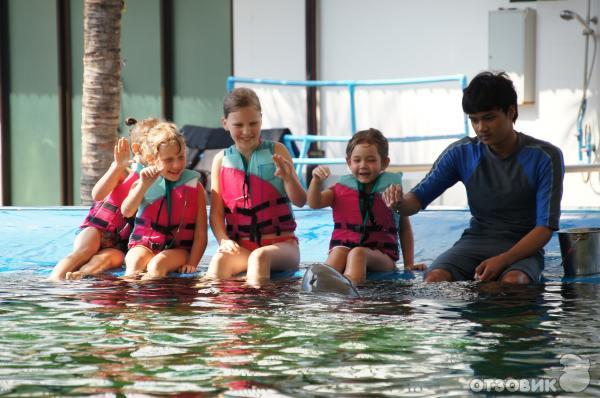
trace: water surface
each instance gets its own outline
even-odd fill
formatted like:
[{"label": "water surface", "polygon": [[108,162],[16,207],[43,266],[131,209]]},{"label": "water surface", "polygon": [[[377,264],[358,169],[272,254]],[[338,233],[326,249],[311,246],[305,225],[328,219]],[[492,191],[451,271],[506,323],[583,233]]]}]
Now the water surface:
[{"label": "water surface", "polygon": [[[394,275],[392,279],[372,280],[359,287],[361,299],[300,293],[298,277],[281,278],[258,288],[247,287],[241,279],[214,284],[201,283],[194,277],[173,277],[157,282],[127,282],[112,274],[76,282],[50,283],[44,281],[55,261],[69,250],[74,231],[84,211],[0,210],[0,305],[0,395],[10,397],[62,396],[305,397],[478,396],[472,380],[554,380],[555,391],[549,391],[546,396],[599,396],[600,325],[598,280],[590,278],[573,281],[562,280],[558,245],[554,239],[548,247],[545,283],[523,287],[508,287],[493,283],[464,283],[422,284],[422,275]],[[418,259],[428,261],[454,242],[469,217],[463,212],[428,212],[413,218]],[[329,219],[328,213],[306,212],[298,216],[305,263],[321,260]],[[565,225],[593,224],[594,217],[581,213],[565,218]],[[560,364],[567,353],[589,362],[589,367]],[[584,392],[568,392],[589,383]]]}]

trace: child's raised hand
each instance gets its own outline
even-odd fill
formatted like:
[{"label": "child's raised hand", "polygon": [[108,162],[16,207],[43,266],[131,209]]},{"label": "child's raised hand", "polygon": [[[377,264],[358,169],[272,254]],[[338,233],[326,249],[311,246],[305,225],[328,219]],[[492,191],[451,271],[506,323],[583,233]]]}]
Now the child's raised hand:
[{"label": "child's raised hand", "polygon": [[317,166],[312,172],[313,179],[320,182],[326,180],[331,174],[330,169],[326,166]]},{"label": "child's raised hand", "polygon": [[129,143],[127,139],[121,136],[118,141],[114,148],[114,161],[117,167],[125,168],[131,164],[132,162],[130,158],[130,154]]},{"label": "child's raised hand", "polygon": [[236,254],[240,252],[240,247],[237,242],[234,241],[229,239],[222,239],[218,249],[217,252],[220,253]]},{"label": "child's raised hand", "polygon": [[280,178],[285,181],[295,172],[294,170],[293,163],[289,160],[278,154],[273,154],[272,158],[275,164],[276,168],[274,175]]},{"label": "child's raised hand", "polygon": [[157,165],[153,165],[155,166],[150,166],[143,169],[140,173],[140,179],[142,183],[143,184],[148,186],[155,182],[163,170],[163,168]]}]

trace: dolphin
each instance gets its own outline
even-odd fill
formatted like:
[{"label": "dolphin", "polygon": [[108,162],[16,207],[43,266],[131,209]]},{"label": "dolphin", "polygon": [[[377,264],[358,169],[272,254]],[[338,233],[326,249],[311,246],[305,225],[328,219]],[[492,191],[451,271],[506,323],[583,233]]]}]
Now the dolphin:
[{"label": "dolphin", "polygon": [[312,264],[306,271],[302,280],[302,290],[306,292],[319,293],[329,293],[338,294],[350,297],[361,297],[350,280],[330,266],[326,264]]}]

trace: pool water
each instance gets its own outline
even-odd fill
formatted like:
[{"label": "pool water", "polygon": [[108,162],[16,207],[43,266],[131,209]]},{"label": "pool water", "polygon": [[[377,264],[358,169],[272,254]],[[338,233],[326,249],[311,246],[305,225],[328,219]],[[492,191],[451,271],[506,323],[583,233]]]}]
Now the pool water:
[{"label": "pool water", "polygon": [[[130,283],[112,274],[73,282],[49,283],[44,280],[57,260],[69,251],[75,231],[86,209],[4,209],[0,209],[0,391],[2,397],[68,396],[149,397],[166,396],[201,397],[420,397],[495,394],[522,395],[528,385],[548,396],[600,396],[600,338],[599,281],[595,278],[563,280],[557,237],[548,244],[544,284],[512,288],[494,283],[459,283],[423,284],[421,273],[374,275],[359,288],[362,298],[350,299],[333,295],[316,295],[299,292],[299,273],[294,276],[281,275],[259,289],[248,287],[240,279],[213,284],[199,283],[197,278],[174,276],[161,281]],[[416,259],[428,263],[456,240],[470,218],[466,211],[426,211],[412,218],[416,244]],[[329,211],[297,211],[303,266],[325,259],[331,226]],[[562,227],[600,225],[600,212],[565,212]],[[217,244],[211,240],[201,268],[205,267]],[[511,380],[521,383],[516,391]]]}]

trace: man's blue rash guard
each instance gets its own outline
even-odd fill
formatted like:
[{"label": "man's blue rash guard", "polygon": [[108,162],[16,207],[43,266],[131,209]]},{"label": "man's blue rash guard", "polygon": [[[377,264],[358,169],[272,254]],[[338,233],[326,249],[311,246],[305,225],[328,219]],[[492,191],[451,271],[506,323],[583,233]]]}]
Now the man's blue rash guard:
[{"label": "man's blue rash guard", "polygon": [[507,158],[501,159],[475,137],[466,137],[450,145],[438,158],[430,171],[420,183],[412,189],[424,209],[448,188],[460,181],[464,183],[467,193],[468,203],[472,216],[469,228],[465,229],[465,234],[507,238],[519,240],[535,227],[542,226],[555,230],[559,229],[560,207],[564,169],[564,164],[561,150],[547,142],[539,140],[522,133],[517,133],[518,143],[517,150]]}]

